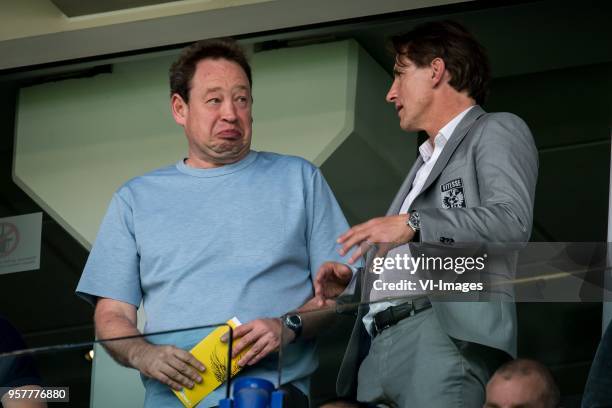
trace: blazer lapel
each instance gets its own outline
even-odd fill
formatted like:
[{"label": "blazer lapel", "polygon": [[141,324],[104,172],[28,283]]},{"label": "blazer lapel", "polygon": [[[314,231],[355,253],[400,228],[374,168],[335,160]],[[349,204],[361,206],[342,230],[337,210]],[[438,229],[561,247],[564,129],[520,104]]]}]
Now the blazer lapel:
[{"label": "blazer lapel", "polygon": [[[422,157],[419,155],[410,170],[399,189],[388,210],[386,215],[397,215],[406,197],[409,192],[418,170],[422,165],[424,163]],[[361,286],[363,288],[371,288],[374,276],[377,276],[368,272],[362,275],[363,282]],[[369,271],[372,260],[376,254],[376,252],[372,247],[366,254],[366,271]],[[369,299],[370,294],[368,292],[366,300]]]},{"label": "blazer lapel", "polygon": [[411,188],[413,182],[419,169],[424,163],[420,153],[404,181],[399,189],[388,210],[386,215],[397,215],[403,203]]},{"label": "blazer lapel", "polygon": [[441,154],[434,165],[423,186],[419,195],[426,191],[427,189],[439,175],[446,166],[450,158],[477,119],[486,113],[480,106],[476,105],[466,115],[457,126],[450,137],[448,142],[444,147]]}]

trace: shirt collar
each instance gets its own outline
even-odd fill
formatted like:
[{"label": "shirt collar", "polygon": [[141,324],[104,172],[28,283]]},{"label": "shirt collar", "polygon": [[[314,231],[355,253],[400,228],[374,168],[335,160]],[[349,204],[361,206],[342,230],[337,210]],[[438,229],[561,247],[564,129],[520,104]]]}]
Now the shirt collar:
[{"label": "shirt collar", "polygon": [[[452,135],[455,129],[460,122],[464,117],[475,105],[469,107],[457,115],[444,126],[440,130],[434,139],[435,145],[442,149],[448,141]],[[434,147],[430,144],[429,139],[422,143],[419,147],[419,151],[422,158],[425,162],[429,161],[434,151]]]}]

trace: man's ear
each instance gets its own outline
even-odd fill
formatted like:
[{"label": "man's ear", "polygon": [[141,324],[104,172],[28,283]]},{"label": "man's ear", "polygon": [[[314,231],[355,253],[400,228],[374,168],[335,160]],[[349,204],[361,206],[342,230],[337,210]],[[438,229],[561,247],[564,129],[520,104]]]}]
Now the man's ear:
[{"label": "man's ear", "polygon": [[175,93],[171,96],[171,108],[172,114],[176,123],[182,126],[184,126],[187,120],[188,112],[189,114],[189,109],[188,105],[179,94]]},{"label": "man's ear", "polygon": [[444,60],[438,57],[432,60],[430,64],[431,72],[431,77],[434,87],[440,85],[443,80],[446,80],[447,73]]}]

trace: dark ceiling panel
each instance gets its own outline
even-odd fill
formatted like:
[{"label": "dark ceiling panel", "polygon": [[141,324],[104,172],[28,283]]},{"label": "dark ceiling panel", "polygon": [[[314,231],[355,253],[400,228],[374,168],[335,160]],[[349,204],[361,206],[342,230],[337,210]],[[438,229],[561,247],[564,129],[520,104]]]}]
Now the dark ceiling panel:
[{"label": "dark ceiling panel", "polygon": [[73,17],[112,11],[120,10],[166,3],[177,1],[178,0],[107,0],[103,1],[95,0],[51,0],[60,11],[68,17]]}]

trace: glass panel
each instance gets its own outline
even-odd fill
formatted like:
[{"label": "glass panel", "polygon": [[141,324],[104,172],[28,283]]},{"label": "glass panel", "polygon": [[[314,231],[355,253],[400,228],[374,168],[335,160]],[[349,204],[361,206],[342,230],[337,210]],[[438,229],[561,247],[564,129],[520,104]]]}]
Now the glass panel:
[{"label": "glass panel", "polygon": [[[371,255],[367,273],[356,277],[362,290],[353,296],[344,294],[324,308],[300,312],[303,333],[297,341],[293,341],[294,334],[276,318],[243,323],[233,321],[124,338],[62,344],[24,350],[17,331],[6,320],[1,321],[0,385],[5,407],[19,399],[40,400],[32,407],[43,407],[45,396],[47,406],[76,407],[143,406],[191,406],[202,400],[201,407],[224,405],[228,398],[246,398],[238,385],[232,395],[228,394],[228,371],[237,376],[229,384],[244,384],[244,377],[256,378],[259,382],[248,384],[246,390],[256,389],[271,400],[279,395],[272,392],[282,384],[287,398],[310,396],[311,403],[315,406],[334,395],[337,373],[344,354],[352,346],[349,341],[352,332],[375,335],[402,319],[440,306],[445,302],[472,302],[480,304],[502,302],[513,309],[512,302],[591,302],[609,298],[610,290],[603,284],[610,273],[607,257],[610,252],[605,243],[531,243],[518,246],[485,245],[453,247],[413,246],[410,252],[427,265],[427,257],[437,256],[454,264],[443,272],[431,267],[413,274],[404,269],[406,258],[397,250],[381,252],[382,245],[376,246],[379,253]],[[381,283],[414,279],[435,282],[453,277],[452,286],[413,294],[403,285],[398,288],[387,285],[385,291],[368,301],[364,294],[372,294]],[[373,316],[391,305],[402,305],[401,316]],[[229,350],[243,348],[245,342],[252,344],[230,361]],[[482,284],[486,290],[462,290],[467,281],[467,286]],[[479,257],[484,266],[478,274],[463,269],[479,266]],[[144,375],[124,365],[136,365]],[[116,356],[123,365],[114,362],[108,354]],[[354,325],[357,315],[364,323]],[[384,260],[374,262],[375,255]],[[486,322],[494,328],[496,322]],[[70,375],[79,372],[87,375]]]}]

